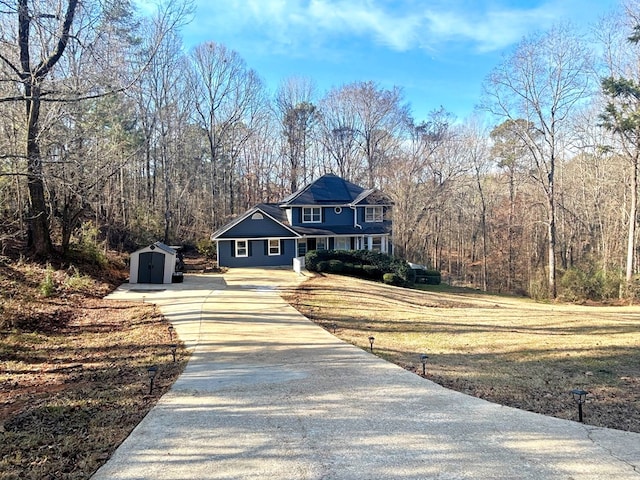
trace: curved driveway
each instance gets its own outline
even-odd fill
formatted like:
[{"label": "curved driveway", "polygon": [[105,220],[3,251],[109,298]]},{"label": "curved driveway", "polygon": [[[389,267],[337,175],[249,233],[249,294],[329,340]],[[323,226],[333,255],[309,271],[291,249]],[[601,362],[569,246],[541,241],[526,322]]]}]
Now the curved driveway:
[{"label": "curved driveway", "polygon": [[300,281],[292,271],[237,269],[223,275],[187,275],[183,284],[156,286],[124,285],[111,298],[140,299],[157,303],[193,353],[184,373],[101,469],[91,478],[95,480],[116,479],[465,479],[631,479],[640,480],[640,434],[604,429],[508,408],[448,390],[343,342],[309,321],[281,299],[274,286]]}]

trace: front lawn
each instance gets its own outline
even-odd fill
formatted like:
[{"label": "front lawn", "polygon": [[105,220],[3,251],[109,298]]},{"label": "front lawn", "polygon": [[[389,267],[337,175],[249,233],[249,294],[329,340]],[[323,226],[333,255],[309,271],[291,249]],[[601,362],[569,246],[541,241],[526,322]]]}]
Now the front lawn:
[{"label": "front lawn", "polygon": [[587,403],[584,407],[585,423],[640,433],[640,307],[602,307],[560,304],[541,304],[525,299],[488,295],[470,291],[449,292],[437,287],[431,291],[405,289],[338,275],[315,276],[294,289],[283,290],[283,296],[304,315],[333,332],[335,326],[337,337],[369,350],[368,336],[375,336],[375,354],[422,375],[421,354],[428,354],[427,378],[446,387],[502,404],[566,419],[577,419],[577,408],[569,392],[576,387],[589,391]]}]

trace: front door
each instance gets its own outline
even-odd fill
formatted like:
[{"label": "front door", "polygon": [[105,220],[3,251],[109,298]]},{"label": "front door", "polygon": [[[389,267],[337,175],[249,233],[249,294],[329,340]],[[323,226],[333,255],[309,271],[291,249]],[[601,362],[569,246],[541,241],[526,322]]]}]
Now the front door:
[{"label": "front door", "polygon": [[138,283],[143,283],[162,284],[164,281],[164,273],[165,255],[157,252],[147,252],[139,254]]}]

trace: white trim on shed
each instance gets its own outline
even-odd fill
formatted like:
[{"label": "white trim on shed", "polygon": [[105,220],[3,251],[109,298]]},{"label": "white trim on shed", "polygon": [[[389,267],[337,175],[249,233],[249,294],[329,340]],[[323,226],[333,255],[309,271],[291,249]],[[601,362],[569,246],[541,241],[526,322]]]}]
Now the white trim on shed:
[{"label": "white trim on shed", "polygon": [[161,242],[156,242],[151,245],[138,250],[132,253],[130,257],[130,276],[129,283],[145,283],[168,284],[172,283],[173,276],[175,272],[176,261],[177,257],[177,251]]}]

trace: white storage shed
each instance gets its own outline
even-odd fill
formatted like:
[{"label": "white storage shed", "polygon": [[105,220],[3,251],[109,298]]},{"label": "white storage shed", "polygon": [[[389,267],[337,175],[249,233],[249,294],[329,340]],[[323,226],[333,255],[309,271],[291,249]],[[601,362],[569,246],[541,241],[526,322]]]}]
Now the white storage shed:
[{"label": "white storage shed", "polygon": [[129,283],[171,284],[175,270],[177,254],[176,250],[161,242],[156,242],[151,245],[133,252],[130,257],[130,276]]}]

